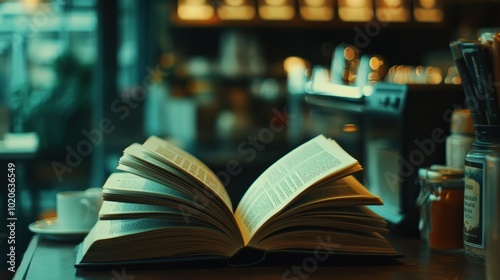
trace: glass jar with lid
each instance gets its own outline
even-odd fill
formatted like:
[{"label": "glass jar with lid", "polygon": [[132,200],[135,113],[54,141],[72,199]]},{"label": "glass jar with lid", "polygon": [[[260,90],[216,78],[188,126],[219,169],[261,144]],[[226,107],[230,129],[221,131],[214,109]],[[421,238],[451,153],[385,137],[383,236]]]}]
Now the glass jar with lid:
[{"label": "glass jar with lid", "polygon": [[425,240],[429,247],[434,250],[451,253],[463,251],[463,206],[464,184],[464,175],[463,170],[442,166],[432,166],[429,168],[421,168],[419,171],[419,179],[421,190],[417,203],[420,207],[420,231],[422,239]]}]

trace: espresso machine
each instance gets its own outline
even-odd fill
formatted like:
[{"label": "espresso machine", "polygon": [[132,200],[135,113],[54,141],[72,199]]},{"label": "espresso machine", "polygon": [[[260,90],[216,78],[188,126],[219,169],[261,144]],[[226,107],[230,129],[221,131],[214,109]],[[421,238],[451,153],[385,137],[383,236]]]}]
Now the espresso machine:
[{"label": "espresso machine", "polygon": [[441,84],[437,85],[409,84],[398,84],[381,82],[373,85],[373,93],[365,98],[364,109],[364,176],[364,185],[373,193],[380,196],[384,202],[383,206],[372,207],[373,210],[385,218],[392,225],[405,231],[417,233],[418,229],[418,210],[415,202],[419,191],[417,183],[419,168],[437,164],[445,164],[445,141],[449,133],[452,111],[456,108],[464,106],[464,97],[461,85]]},{"label": "espresso machine", "polygon": [[[331,68],[317,67],[313,68],[311,79],[306,85],[305,101],[312,135],[322,133],[335,140],[363,166],[363,171],[355,175],[368,190],[382,198],[384,205],[370,208],[386,219],[392,228],[417,233],[419,216],[416,201],[419,191],[417,183],[418,169],[435,164],[445,164],[445,141],[449,133],[452,110],[465,107],[465,100],[461,85],[438,83],[425,76],[421,75],[405,83],[393,81],[387,83],[384,77],[385,73],[381,67],[373,67],[375,61],[380,66],[385,62],[380,57],[364,55],[360,57],[360,53],[350,46],[342,45],[335,50]],[[385,78],[394,74],[390,68]],[[420,67],[413,70],[425,69]]]}]

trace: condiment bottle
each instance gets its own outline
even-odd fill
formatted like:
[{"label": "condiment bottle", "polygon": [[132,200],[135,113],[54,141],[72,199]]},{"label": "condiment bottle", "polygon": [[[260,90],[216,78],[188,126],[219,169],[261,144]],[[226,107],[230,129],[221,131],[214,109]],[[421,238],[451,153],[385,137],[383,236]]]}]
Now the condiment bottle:
[{"label": "condiment bottle", "polygon": [[464,226],[463,230],[464,246],[464,251],[469,261],[481,264],[485,262],[486,247],[485,236],[486,223],[485,222],[486,218],[483,211],[483,204],[485,200],[485,191],[484,186],[485,158],[487,154],[500,150],[500,126],[475,125],[475,133],[476,139],[472,146],[472,149],[466,154],[464,173],[465,180],[464,201]]}]

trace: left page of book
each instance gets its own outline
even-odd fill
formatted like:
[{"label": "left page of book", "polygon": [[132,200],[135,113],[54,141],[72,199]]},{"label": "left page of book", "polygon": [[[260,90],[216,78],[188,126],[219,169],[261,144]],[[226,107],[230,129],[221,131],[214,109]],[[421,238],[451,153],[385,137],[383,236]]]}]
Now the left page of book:
[{"label": "left page of book", "polygon": [[232,204],[229,196],[224,186],[210,168],[198,159],[187,152],[179,148],[168,141],[155,136],[150,136],[142,146],[146,150],[146,153],[138,153],[133,155],[145,161],[149,161],[148,156],[168,166],[172,167],[179,172],[187,174],[219,197],[232,213]]},{"label": "left page of book", "polygon": [[300,194],[313,185],[325,180],[334,177],[340,178],[362,169],[358,162],[341,148],[337,143],[323,135],[319,135],[298,147],[277,161],[256,179],[244,195],[236,210],[235,215],[246,245],[252,236],[268,219],[276,214],[289,204]]},{"label": "left page of book", "polygon": [[182,257],[211,256],[219,256],[226,257],[233,254],[240,248],[241,244],[228,239],[226,235],[213,228],[203,220],[193,219],[189,227],[181,220],[175,219],[171,215],[168,219],[160,218],[150,218],[115,220],[101,220],[94,226],[81,244],[81,259],[77,259],[77,263],[93,263],[124,262],[162,258],[163,259]]},{"label": "left page of book", "polygon": [[[211,226],[219,229],[223,232],[231,239],[237,240],[241,245],[243,244],[240,232],[232,212],[227,211],[225,207],[217,203],[215,199],[205,196],[199,195],[196,200],[192,198],[196,193],[196,191],[188,193],[175,189],[169,185],[165,185],[142,177],[131,173],[121,172],[123,173],[114,173],[109,176],[103,187],[103,197],[104,201],[99,215],[100,219],[124,219],[156,217],[165,218],[175,215],[175,220],[183,220],[188,227],[193,219],[200,219],[208,222]],[[189,188],[189,190],[195,190],[195,188]]]},{"label": "left page of book", "polygon": [[243,247],[243,241],[233,216],[221,213],[221,207],[212,205],[206,205],[201,201],[191,204],[191,197],[170,187],[137,175],[123,172],[110,174],[103,188],[103,204],[99,213],[99,220],[84,240],[80,247],[82,259],[76,262],[90,263],[132,261],[159,258],[171,258],[194,256],[220,256],[227,257],[232,255]]}]

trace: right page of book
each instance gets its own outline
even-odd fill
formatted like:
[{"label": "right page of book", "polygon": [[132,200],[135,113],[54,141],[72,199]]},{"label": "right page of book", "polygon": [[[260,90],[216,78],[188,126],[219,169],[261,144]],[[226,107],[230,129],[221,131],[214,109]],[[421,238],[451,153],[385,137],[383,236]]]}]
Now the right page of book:
[{"label": "right page of book", "polygon": [[302,192],[316,183],[332,176],[339,178],[361,169],[358,162],[341,148],[336,142],[322,135],[318,135],[295,149],[276,162],[263,173],[259,177],[249,188],[241,200],[235,212],[235,216],[246,244],[254,233],[271,217],[280,211]]}]

